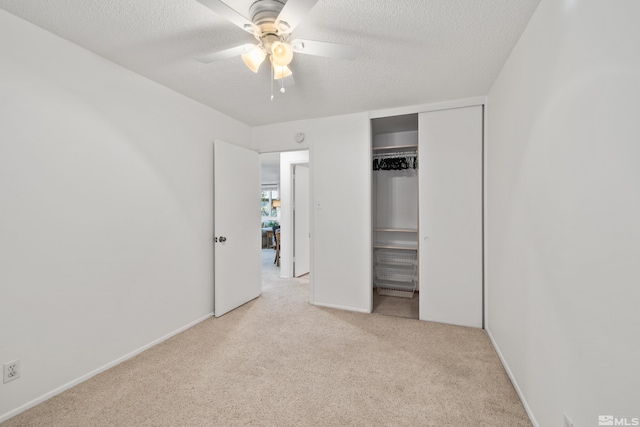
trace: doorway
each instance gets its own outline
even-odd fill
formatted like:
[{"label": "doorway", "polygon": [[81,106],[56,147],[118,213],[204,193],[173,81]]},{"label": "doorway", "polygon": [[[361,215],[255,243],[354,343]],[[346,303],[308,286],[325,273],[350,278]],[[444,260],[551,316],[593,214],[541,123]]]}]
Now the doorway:
[{"label": "doorway", "polygon": [[276,279],[289,279],[306,275],[311,271],[310,252],[310,172],[309,149],[299,151],[264,153],[260,155],[261,204],[262,216],[262,253],[263,287],[265,280],[272,281]]}]

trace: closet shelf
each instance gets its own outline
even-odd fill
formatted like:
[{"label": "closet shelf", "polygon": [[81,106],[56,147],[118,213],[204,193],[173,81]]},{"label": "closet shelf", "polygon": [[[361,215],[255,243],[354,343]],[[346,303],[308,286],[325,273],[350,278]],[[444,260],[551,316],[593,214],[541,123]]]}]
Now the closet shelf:
[{"label": "closet shelf", "polygon": [[406,267],[417,266],[417,251],[382,249],[375,250],[375,258],[376,264],[396,266],[402,266]]},{"label": "closet shelf", "polygon": [[374,283],[375,286],[379,295],[395,296],[397,297],[412,298],[416,289],[416,283],[402,283],[390,281],[379,280],[375,280]]},{"label": "closet shelf", "polygon": [[416,229],[411,229],[391,228],[374,228],[375,233],[376,232],[392,232],[411,233],[416,233],[419,231]]},{"label": "closet shelf", "polygon": [[372,147],[373,152],[398,151],[399,150],[413,149],[417,150],[419,145],[415,144],[410,144],[412,145],[398,145],[390,146]]},{"label": "closet shelf", "polygon": [[400,283],[408,283],[413,284],[417,279],[417,266],[392,266],[381,264],[375,266],[375,276],[377,280]]},{"label": "closet shelf", "polygon": [[389,249],[406,250],[417,251],[418,247],[417,248],[417,244],[409,245],[402,245],[383,243],[374,243],[373,248],[380,249]]}]

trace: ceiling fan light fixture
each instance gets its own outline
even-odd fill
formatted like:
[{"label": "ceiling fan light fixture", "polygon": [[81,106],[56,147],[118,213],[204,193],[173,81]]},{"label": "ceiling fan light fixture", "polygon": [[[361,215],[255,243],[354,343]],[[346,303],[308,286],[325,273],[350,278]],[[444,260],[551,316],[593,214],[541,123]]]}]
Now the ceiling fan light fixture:
[{"label": "ceiling fan light fixture", "polygon": [[272,44],[271,49],[271,55],[274,66],[287,66],[291,61],[293,57],[293,50],[290,44],[283,42],[277,41]]},{"label": "ceiling fan light fixture", "polygon": [[279,66],[274,64],[273,69],[274,67],[274,79],[277,80],[282,79],[288,77],[292,75],[292,73],[291,69],[287,66]]},{"label": "ceiling fan light fixture", "polygon": [[260,66],[266,57],[266,53],[264,51],[260,46],[257,46],[250,51],[242,55],[243,60],[249,69],[255,73],[257,73]]}]

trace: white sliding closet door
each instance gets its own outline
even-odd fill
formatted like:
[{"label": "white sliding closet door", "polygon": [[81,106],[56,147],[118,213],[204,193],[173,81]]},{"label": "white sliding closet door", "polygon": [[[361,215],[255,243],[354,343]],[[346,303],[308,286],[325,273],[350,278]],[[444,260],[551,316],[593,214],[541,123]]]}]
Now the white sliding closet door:
[{"label": "white sliding closet door", "polygon": [[468,107],[423,113],[419,114],[419,243],[420,319],[473,327],[482,327],[482,145],[483,111],[481,106]]}]

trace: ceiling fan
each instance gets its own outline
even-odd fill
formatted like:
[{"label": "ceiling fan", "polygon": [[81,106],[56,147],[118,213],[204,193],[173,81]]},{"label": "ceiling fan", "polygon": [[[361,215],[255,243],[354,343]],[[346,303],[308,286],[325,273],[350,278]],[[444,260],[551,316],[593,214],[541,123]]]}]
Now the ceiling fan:
[{"label": "ceiling fan", "polygon": [[[231,48],[197,57],[198,62],[206,63],[241,56],[248,68],[256,74],[268,55],[272,70],[272,79],[282,80],[293,75],[289,66],[295,53],[344,59],[354,59],[359,53],[359,47],[347,45],[300,39],[290,40],[290,34],[319,0],[256,0],[249,9],[250,20],[239,13],[220,0],[196,0],[200,3],[245,31],[254,36],[258,43],[247,43]],[[281,93],[285,91],[282,81]]]}]

